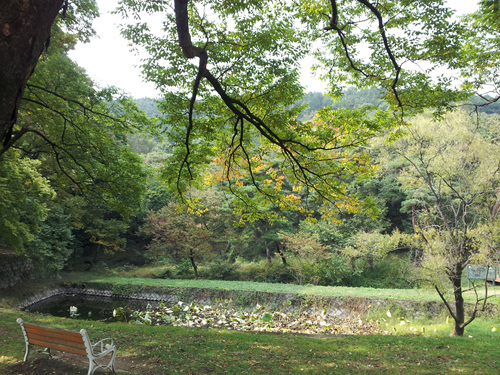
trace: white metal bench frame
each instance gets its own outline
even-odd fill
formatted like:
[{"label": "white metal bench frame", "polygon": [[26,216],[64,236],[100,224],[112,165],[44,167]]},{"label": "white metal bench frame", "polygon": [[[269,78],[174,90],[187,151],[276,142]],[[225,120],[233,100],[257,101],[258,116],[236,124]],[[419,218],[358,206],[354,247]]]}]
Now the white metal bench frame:
[{"label": "white metal bench frame", "polygon": [[[106,338],[95,343],[91,344],[87,331],[83,328],[79,332],[82,341],[73,341],[70,347],[65,347],[64,339],[59,339],[53,340],[49,337],[36,337],[38,334],[32,334],[30,329],[26,330],[25,324],[29,328],[33,327],[42,331],[50,331],[54,333],[59,332],[63,334],[66,333],[75,336],[78,332],[51,327],[42,326],[29,323],[24,323],[22,319],[18,317],[17,321],[20,325],[22,330],[26,345],[26,352],[24,358],[24,362],[28,361],[33,344],[47,348],[43,352],[51,356],[50,348],[82,355],[86,354],[89,361],[89,368],[88,375],[92,375],[98,368],[109,369],[115,374],[114,365],[117,353],[112,338]],[[109,355],[112,356],[107,364],[100,364],[98,361]]]}]

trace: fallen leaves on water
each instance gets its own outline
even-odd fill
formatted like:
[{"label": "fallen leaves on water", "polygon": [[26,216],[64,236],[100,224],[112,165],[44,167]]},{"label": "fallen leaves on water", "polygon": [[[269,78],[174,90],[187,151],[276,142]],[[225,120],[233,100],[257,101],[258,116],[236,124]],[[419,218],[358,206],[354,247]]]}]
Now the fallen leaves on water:
[{"label": "fallen leaves on water", "polygon": [[382,329],[378,321],[364,320],[358,317],[343,317],[329,313],[325,310],[317,311],[301,311],[297,312],[267,311],[261,304],[249,311],[240,311],[222,304],[213,306],[193,303],[189,304],[180,302],[171,306],[166,306],[163,302],[156,307],[149,306],[145,311],[136,311],[132,314],[130,322],[138,324],[165,325],[192,327],[221,328],[225,329],[246,331],[286,333],[345,335],[358,334],[391,334]]}]

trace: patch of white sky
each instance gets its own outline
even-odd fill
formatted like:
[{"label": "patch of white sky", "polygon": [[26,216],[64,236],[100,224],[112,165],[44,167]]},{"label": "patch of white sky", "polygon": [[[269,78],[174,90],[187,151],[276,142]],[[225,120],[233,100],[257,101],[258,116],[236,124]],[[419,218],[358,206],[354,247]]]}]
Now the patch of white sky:
[{"label": "patch of white sky", "polygon": [[153,83],[145,81],[141,74],[141,55],[131,47],[130,43],[120,34],[120,25],[124,23],[121,15],[112,13],[118,6],[118,0],[97,0],[100,13],[100,17],[94,20],[93,25],[97,35],[91,39],[89,43],[79,43],[74,50],[68,54],[79,66],[83,67],[94,82],[101,87],[116,86],[135,98],[140,98],[144,97],[155,98],[159,96],[159,92]]},{"label": "patch of white sky", "polygon": [[[155,98],[160,95],[154,84],[144,80],[141,74],[141,57],[139,53],[133,51],[128,41],[123,38],[120,33],[120,24],[125,23],[120,15],[111,13],[118,7],[118,0],[97,0],[101,16],[94,21],[93,25],[97,35],[88,43],[79,43],[74,50],[70,52],[70,57],[86,70],[88,74],[96,84],[102,87],[111,86],[116,86],[135,98],[140,98],[144,97]],[[302,60],[302,69],[300,79],[302,85],[309,91],[325,92],[326,84],[310,71],[314,63],[313,58]],[[477,0],[448,0],[447,5],[457,10],[457,14],[469,13],[477,9]],[[161,20],[157,18],[151,18],[151,26],[162,24]]]}]

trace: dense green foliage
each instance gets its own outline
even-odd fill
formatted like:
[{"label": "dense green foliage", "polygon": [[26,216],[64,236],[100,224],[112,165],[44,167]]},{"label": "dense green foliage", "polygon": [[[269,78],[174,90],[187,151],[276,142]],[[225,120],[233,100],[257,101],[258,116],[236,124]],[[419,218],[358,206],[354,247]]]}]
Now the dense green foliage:
[{"label": "dense green foliage", "polygon": [[35,160],[20,158],[20,152],[11,152],[0,157],[0,227],[0,238],[17,250],[22,250],[34,238],[34,234],[38,231],[47,215],[47,204],[56,194],[49,184],[48,180],[39,175],[37,168],[40,163]]},{"label": "dense green foliage", "polygon": [[128,228],[127,219],[141,208],[146,180],[145,168],[141,159],[126,143],[126,136],[140,130],[153,133],[155,122],[141,111],[132,99],[125,97],[115,88],[97,88],[83,70],[67,56],[67,52],[79,41],[86,41],[94,32],[89,26],[97,13],[94,1],[84,1],[68,9],[67,18],[58,20],[53,27],[51,45],[40,59],[35,72],[28,82],[20,106],[11,146],[0,149],[0,242],[33,260],[40,274],[56,273],[64,266],[71,255],[82,250],[98,251],[100,246],[116,251],[125,240],[118,237]]}]

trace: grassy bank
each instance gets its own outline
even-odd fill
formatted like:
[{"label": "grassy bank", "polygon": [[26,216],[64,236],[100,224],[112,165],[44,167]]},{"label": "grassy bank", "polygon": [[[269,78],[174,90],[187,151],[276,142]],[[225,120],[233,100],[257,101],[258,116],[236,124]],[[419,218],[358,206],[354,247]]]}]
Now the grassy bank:
[{"label": "grassy bank", "polygon": [[191,288],[204,288],[220,290],[238,290],[259,292],[289,294],[306,295],[313,295],[333,297],[357,296],[361,298],[365,297],[391,299],[405,299],[435,301],[437,296],[435,292],[409,289],[380,289],[370,288],[336,287],[272,283],[237,281],[205,280],[154,279],[134,278],[109,277],[103,278],[95,277],[86,280],[96,282],[109,282],[119,284],[139,285]]},{"label": "grassy bank", "polygon": [[[301,295],[312,295],[330,297],[342,297],[377,298],[393,300],[409,300],[435,302],[440,300],[434,289],[384,289],[361,287],[321,286],[255,282],[237,281],[207,280],[160,279],[142,278],[116,277],[108,277],[84,274],[68,274],[63,280],[75,282],[83,282],[110,283],[124,285],[134,285],[158,287],[185,288],[202,288],[218,290],[238,290],[269,293],[294,294]],[[492,297],[490,301],[494,303],[500,302],[500,287],[489,288],[489,295]],[[471,291],[465,294],[466,301],[471,302],[475,300],[474,292]]]},{"label": "grassy bank", "polygon": [[[435,292],[431,290],[413,289],[385,289],[304,285],[234,281],[163,279],[156,279],[129,277],[106,276],[88,273],[74,273],[63,275],[62,279],[43,280],[26,283],[21,286],[5,291],[6,299],[5,306],[14,307],[31,298],[41,292],[55,289],[60,285],[76,287],[76,293],[95,290],[111,291],[115,295],[119,297],[149,298],[148,294],[167,301],[181,301],[185,303],[200,302],[211,304],[223,304],[237,308],[251,309],[258,305],[263,305],[268,309],[274,310],[301,311],[312,309],[316,311],[328,310],[340,315],[373,319],[384,318],[388,310],[402,319],[430,319],[446,317],[447,311]],[[487,310],[482,316],[493,317],[498,316],[498,304],[500,300],[500,287],[489,289],[490,298],[488,302]],[[470,303],[475,301],[473,290],[465,293],[465,300]]]}]

